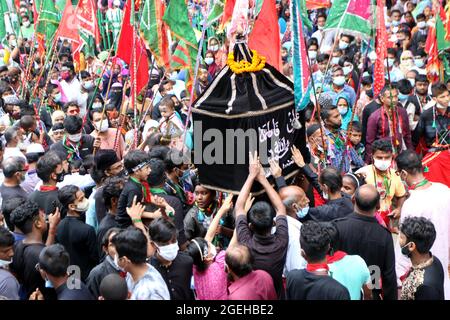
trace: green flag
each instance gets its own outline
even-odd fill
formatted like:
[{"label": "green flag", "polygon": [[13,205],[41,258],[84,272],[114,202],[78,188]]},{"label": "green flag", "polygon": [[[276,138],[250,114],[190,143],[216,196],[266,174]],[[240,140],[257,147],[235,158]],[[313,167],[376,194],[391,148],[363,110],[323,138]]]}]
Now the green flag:
[{"label": "green flag", "polygon": [[308,16],[306,4],[306,0],[301,0],[300,4],[301,14],[301,18],[303,26],[307,28],[308,30],[312,30],[312,26],[313,28],[311,21]]},{"label": "green flag", "polygon": [[212,24],[221,18],[223,14],[224,8],[224,0],[214,0],[214,1],[213,5],[208,15],[208,26]]},{"label": "green flag", "polygon": [[367,38],[372,37],[372,29],[373,13],[372,0],[335,0],[329,12],[324,30],[334,30],[340,33],[345,33],[360,36]]},{"label": "green flag", "polygon": [[50,47],[51,42],[58,28],[60,19],[60,15],[57,10],[53,1],[54,0],[35,0],[36,8],[42,8],[42,10],[38,11],[39,13],[38,21],[36,27],[36,33],[39,33],[45,35],[47,47]]},{"label": "green flag", "polygon": [[5,17],[5,13],[9,12],[8,11],[8,9],[6,1],[0,1],[0,41],[3,41],[6,35]]},{"label": "green flag", "polygon": [[449,48],[450,48],[450,41],[445,40],[445,35],[446,33],[444,25],[439,14],[437,14],[436,17],[436,32],[437,38],[438,52],[440,52]]},{"label": "green flag", "polygon": [[193,29],[189,21],[188,12],[186,4],[183,0],[171,0],[165,12],[163,19],[178,40],[182,40],[186,45],[188,50],[190,61],[191,70],[190,71],[192,74],[195,67],[198,48],[196,37]]},{"label": "green flag", "polygon": [[152,54],[156,59],[157,66],[169,66],[169,45],[168,43],[166,26],[163,22],[164,4],[159,0],[146,0],[142,13],[140,25],[140,32],[145,42]]}]

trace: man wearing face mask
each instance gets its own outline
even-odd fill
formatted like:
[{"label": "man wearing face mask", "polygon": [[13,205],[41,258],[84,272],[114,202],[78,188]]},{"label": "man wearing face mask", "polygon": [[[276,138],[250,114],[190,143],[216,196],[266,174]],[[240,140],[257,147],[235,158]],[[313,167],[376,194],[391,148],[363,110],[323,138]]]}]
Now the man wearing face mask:
[{"label": "man wearing face mask", "polygon": [[159,218],[151,223],[149,227],[150,245],[155,249],[155,254],[151,259],[150,263],[162,276],[169,290],[171,300],[194,300],[194,295],[191,289],[191,282],[193,266],[193,260],[186,252],[180,252],[177,240],[177,230],[174,224],[170,221],[164,218]]},{"label": "man wearing face mask", "polygon": [[[117,134],[118,129],[109,127],[109,120],[107,119],[106,112],[104,113],[102,109],[93,109],[91,112],[92,123],[95,129],[90,135],[95,139],[100,139],[100,149],[109,149],[116,150],[116,153],[119,160],[123,159],[125,150],[125,144],[123,136],[121,134]],[[117,148],[115,145],[116,142]]]},{"label": "man wearing face mask", "polygon": [[44,211],[48,215],[54,211],[55,207],[59,207],[60,205],[58,198],[58,190],[57,183],[63,181],[65,173],[63,169],[61,158],[54,152],[46,152],[38,161],[36,167],[37,175],[42,181],[42,185],[40,185],[38,190],[36,190],[29,195],[28,199],[37,203],[40,209]]},{"label": "man wearing face mask", "polygon": [[79,105],[80,109],[80,115],[82,118],[86,114],[88,99],[90,94],[93,90],[95,86],[91,76],[87,71],[82,71],[80,72],[81,82],[81,92],[78,96],[77,103]]},{"label": "man wearing face mask", "polygon": [[[431,182],[426,179],[423,172],[424,171],[421,157],[413,151],[408,150],[403,152],[396,158],[397,170],[401,178],[409,188],[409,196],[402,207],[400,223],[405,223],[406,219],[415,218],[425,218],[430,220],[434,225],[436,229],[436,240],[431,247],[431,251],[435,257],[439,258],[444,267],[444,289],[446,298],[450,299],[450,280],[448,275],[449,253],[450,243],[449,239],[450,229],[450,189],[442,183]],[[400,253],[400,248],[398,245],[396,252],[396,269],[398,278],[407,273],[411,266],[411,261],[406,257]]]},{"label": "man wearing face mask", "polygon": [[81,91],[81,85],[78,79],[76,78],[75,73],[74,66],[72,62],[67,62],[62,65],[60,76],[61,75],[62,80],[60,83],[62,89],[67,99],[67,102],[77,102]]},{"label": "man wearing face mask", "polygon": [[22,36],[27,39],[33,39],[35,30],[34,29],[34,25],[30,22],[29,17],[30,16],[26,15],[22,17],[22,21],[21,32]]},{"label": "man wearing face mask", "polygon": [[98,250],[96,244],[97,239],[94,228],[86,224],[83,220],[82,216],[87,210],[89,206],[89,202],[82,191],[77,187],[72,185],[62,187],[58,192],[58,199],[62,206],[61,212],[66,214],[65,218],[61,220],[56,231],[56,242],[62,244],[69,253],[71,264],[76,265],[80,268],[81,274],[81,280],[85,281],[91,269],[97,265],[98,261]]},{"label": "man wearing face mask", "polygon": [[[377,213],[377,217],[380,223],[385,224],[385,226],[394,231],[394,223],[400,216],[403,204],[406,198],[406,191],[404,186],[396,172],[392,167],[393,156],[392,145],[389,140],[380,140],[375,141],[372,145],[373,154],[373,164],[364,167],[358,170],[355,174],[360,174],[365,177],[366,183],[373,185],[376,187],[380,195],[380,208]],[[396,207],[392,204],[396,202]]]},{"label": "man wearing face mask", "polygon": [[425,152],[435,144],[445,145],[450,143],[449,124],[450,126],[450,94],[445,84],[439,82],[432,85],[432,97],[434,105],[426,110],[421,114],[418,122],[413,134],[413,141],[414,145],[419,145],[423,140],[423,152]]},{"label": "man wearing face mask", "polygon": [[325,26],[327,17],[325,13],[319,13],[317,16],[317,31],[316,31],[312,34],[311,38],[316,38],[319,44],[320,52],[324,52],[325,47],[326,48],[331,48],[335,37],[335,31],[325,31],[323,30]]},{"label": "man wearing face mask", "polygon": [[12,233],[7,229],[3,227],[0,227],[0,295],[10,300],[19,300],[19,291],[20,287],[18,281],[10,271],[8,266],[12,263],[14,254],[14,237]]},{"label": "man wearing face mask", "polygon": [[22,147],[21,137],[22,135],[20,130],[15,128],[16,127],[10,127],[5,131],[4,136],[4,137],[6,144],[6,146],[4,151],[3,158],[5,160],[11,157],[16,157],[21,158],[25,161],[26,161],[26,157],[25,156],[21,151],[20,147]]},{"label": "man wearing face mask", "polygon": [[89,135],[83,134],[82,131],[82,119],[77,116],[67,116],[64,120],[64,128],[66,132],[64,136],[62,141],[52,144],[50,149],[65,154],[67,159],[69,162],[73,159],[77,159],[82,160],[88,155],[92,154],[94,147],[100,147],[100,141],[95,139]]},{"label": "man wearing face mask", "polygon": [[9,157],[2,162],[3,173],[4,175],[4,180],[0,188],[0,194],[3,199],[9,199],[17,197],[26,199],[27,195],[23,188],[19,185],[25,180],[25,176],[28,169],[26,162],[23,158],[17,157]]},{"label": "man wearing face mask", "polygon": [[329,94],[334,101],[336,96],[340,94],[345,94],[349,97],[351,105],[354,105],[356,101],[356,95],[355,91],[352,87],[348,85],[344,73],[343,69],[339,66],[334,66],[332,72],[333,78],[333,82],[331,86],[325,88],[325,92]]},{"label": "man wearing face mask", "polygon": [[368,163],[371,159],[372,153],[372,148],[371,146],[374,141],[380,139],[386,139],[390,140],[396,153],[398,153],[406,149],[412,149],[411,132],[409,125],[409,121],[407,113],[405,109],[399,106],[398,99],[398,89],[390,84],[386,84],[380,92],[379,98],[382,103],[382,107],[373,112],[368,119],[366,133],[366,160]]},{"label": "man wearing face mask", "polygon": [[[414,86],[414,93],[408,99],[406,105],[406,109],[408,114],[410,126],[411,130],[415,130],[420,117],[426,105],[431,101],[431,97],[428,95],[428,91],[429,81],[426,75],[420,74],[416,76]],[[412,138],[414,144],[414,134]]]},{"label": "man wearing face mask", "polygon": [[430,220],[423,218],[408,218],[402,223],[399,239],[399,246],[401,246],[401,253],[410,259],[412,265],[403,279],[401,295],[399,300],[444,300],[444,289],[443,285],[445,277],[443,267],[440,260],[429,251],[436,239],[436,232],[435,227]]}]

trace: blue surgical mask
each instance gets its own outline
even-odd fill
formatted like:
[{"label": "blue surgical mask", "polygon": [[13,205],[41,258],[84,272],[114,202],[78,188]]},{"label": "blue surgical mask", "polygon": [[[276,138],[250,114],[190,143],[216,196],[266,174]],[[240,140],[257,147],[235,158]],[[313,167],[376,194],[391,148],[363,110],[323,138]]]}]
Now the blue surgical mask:
[{"label": "blue surgical mask", "polygon": [[58,94],[54,96],[54,101],[56,102],[60,102],[61,100],[61,93],[59,92]]},{"label": "blue surgical mask", "polygon": [[414,59],[414,64],[415,62],[416,67],[421,68],[424,66],[424,62],[423,59]]},{"label": "blue surgical mask", "polygon": [[54,288],[52,282],[48,279],[46,279],[45,284],[45,288]]},{"label": "blue surgical mask", "polygon": [[337,86],[343,86],[345,83],[345,77],[343,76],[338,76],[333,79],[333,83]]},{"label": "blue surgical mask", "polygon": [[398,99],[403,102],[404,101],[406,101],[408,99],[409,95],[404,95],[406,94],[399,93],[398,95]]},{"label": "blue surgical mask", "polygon": [[298,218],[302,219],[303,218],[308,214],[309,210],[309,206],[306,206],[306,207],[299,209],[296,214]]}]

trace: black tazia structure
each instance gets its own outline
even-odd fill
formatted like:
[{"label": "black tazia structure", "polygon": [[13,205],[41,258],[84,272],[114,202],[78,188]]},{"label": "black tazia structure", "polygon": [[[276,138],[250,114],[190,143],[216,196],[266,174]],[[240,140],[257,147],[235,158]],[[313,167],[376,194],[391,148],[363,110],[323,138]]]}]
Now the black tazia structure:
[{"label": "black tazia structure", "polygon": [[[292,82],[273,67],[266,63],[263,69],[259,71],[235,74],[228,65],[223,68],[193,105],[194,146],[194,162],[199,171],[200,183],[206,187],[219,191],[238,194],[248,175],[249,150],[256,149],[264,167],[268,167],[267,160],[277,159],[282,170],[283,176],[287,179],[294,176],[299,169],[292,160],[290,148],[294,145],[299,148],[308,163],[310,157],[306,146],[305,121],[303,112],[296,112],[294,106],[294,87]],[[252,53],[244,43],[237,43],[234,48],[235,61],[245,60],[251,63]],[[257,194],[261,191],[261,185],[255,184],[252,191]],[[266,168],[266,176],[270,175],[270,170]]]}]

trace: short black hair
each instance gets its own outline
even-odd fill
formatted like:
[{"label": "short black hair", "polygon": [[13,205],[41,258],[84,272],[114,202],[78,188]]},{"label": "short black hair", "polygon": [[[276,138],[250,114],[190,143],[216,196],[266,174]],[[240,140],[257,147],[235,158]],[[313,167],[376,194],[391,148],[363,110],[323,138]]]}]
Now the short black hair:
[{"label": "short black hair", "polygon": [[361,133],[362,132],[362,128],[360,122],[358,121],[354,121],[351,123],[352,127],[352,131],[359,132]]},{"label": "short black hair", "polygon": [[306,133],[308,138],[312,136],[317,130],[320,130],[320,125],[318,124],[313,124],[311,125],[306,129]]},{"label": "short black hair", "polygon": [[147,239],[143,232],[139,229],[132,227],[130,227],[117,234],[112,238],[112,242],[115,247],[118,254],[119,258],[125,256],[134,264],[141,264],[146,262],[147,258]]},{"label": "short black hair", "polygon": [[385,92],[388,91],[394,90],[398,90],[397,86],[395,85],[397,84],[387,82],[386,83],[381,90],[379,94],[379,96],[384,96]]},{"label": "short black hair", "polygon": [[336,110],[337,108],[337,106],[333,105],[329,105],[331,106],[323,107],[321,110],[320,115],[323,121],[327,120],[329,118],[331,111]]},{"label": "short black hair", "polygon": [[[193,262],[199,272],[203,272],[207,269],[207,265],[204,260],[205,254],[208,250],[208,243],[204,238],[198,237],[193,239],[189,242],[189,243],[186,249],[186,252],[190,255],[193,260]],[[201,252],[199,250],[200,248]]]},{"label": "short black hair", "polygon": [[76,193],[80,190],[78,186],[72,185],[67,185],[58,190],[58,199],[62,206],[63,210],[67,210],[69,205],[74,203],[76,199]]},{"label": "short black hair", "polygon": [[70,258],[69,254],[65,249],[63,245],[59,244],[54,244],[44,248],[41,252],[39,256],[39,265],[42,270],[54,277],[63,277],[67,275],[67,270],[70,264]]},{"label": "short black hair", "polygon": [[418,74],[415,78],[415,83],[420,82],[429,83],[429,81],[426,75]]},{"label": "short black hair", "polygon": [[300,244],[302,249],[305,253],[309,262],[317,262],[322,260],[325,258],[330,246],[330,237],[326,229],[322,225],[321,223],[314,221],[307,221],[301,226],[300,235]]},{"label": "short black hair", "polygon": [[[242,277],[252,272],[253,268],[254,257],[251,251],[248,247],[244,245],[238,244],[227,249],[225,257],[225,262],[229,269],[239,277]],[[241,251],[239,252],[234,252],[234,250]]]},{"label": "short black hair", "polygon": [[364,76],[366,77],[362,77],[361,82],[361,83],[363,86],[367,85],[371,85],[373,84],[373,80],[372,77],[368,76]]},{"label": "short black hair", "polygon": [[266,233],[270,231],[273,225],[273,217],[275,216],[275,212],[271,205],[264,201],[259,201],[255,203],[250,209],[247,215],[249,224],[251,223],[253,231],[257,234],[261,235],[265,235]]},{"label": "short black hair", "polygon": [[328,234],[330,239],[330,246],[332,249],[336,246],[339,239],[338,233],[338,229],[337,229],[335,224],[336,223],[328,221],[330,222],[321,222],[322,226]]},{"label": "short black hair", "polygon": [[326,167],[321,173],[319,177],[319,181],[330,189],[330,192],[334,193],[339,191],[342,187],[343,182],[342,181],[342,177],[340,173],[336,168],[332,167]]},{"label": "short black hair", "polygon": [[160,243],[166,243],[170,241],[174,236],[175,238],[177,234],[177,230],[174,224],[169,220],[165,218],[161,217],[151,222],[149,226],[149,231],[150,239],[155,242]]},{"label": "short black hair", "polygon": [[378,191],[376,193],[374,197],[366,197],[368,196],[363,197],[360,192],[360,188],[356,189],[356,190],[354,195],[356,204],[360,210],[367,212],[370,212],[376,209],[380,199],[380,195]]},{"label": "short black hair", "polygon": [[[151,149],[148,154],[149,154],[149,158],[156,158],[161,160],[166,161],[167,156],[171,149],[169,147],[165,146],[158,146],[158,145],[151,148]],[[167,167],[167,163],[165,161],[165,163]]]},{"label": "short black hair", "polygon": [[398,80],[397,85],[398,89],[400,93],[408,95],[412,92],[413,88],[413,87],[410,82],[410,81],[406,79],[403,79],[399,81]]},{"label": "short black hair", "polygon": [[440,82],[436,82],[438,83],[433,84],[431,88],[432,94],[433,97],[437,97],[443,93],[446,92],[448,92],[448,90],[445,84]]},{"label": "short black hair", "polygon": [[15,241],[14,235],[7,229],[6,228],[1,226],[0,229],[0,248],[5,248],[10,247],[14,245]]},{"label": "short black hair", "polygon": [[26,235],[32,232],[32,226],[35,221],[39,216],[39,206],[33,201],[27,200],[22,204],[14,209],[11,214],[11,220],[16,227]]},{"label": "short black hair", "polygon": [[124,166],[130,175],[131,174],[133,173],[133,168],[145,162],[148,162],[149,158],[147,153],[141,150],[133,150],[129,152],[128,152],[124,158]]},{"label": "short black hair", "polygon": [[164,184],[166,178],[165,173],[165,166],[163,161],[159,159],[154,158],[149,160],[149,164],[151,169],[151,171],[148,177],[148,182],[151,187],[155,187]]},{"label": "short black hair", "polygon": [[25,198],[17,197],[13,197],[15,198],[4,199],[2,205],[2,213],[4,217],[5,221],[7,225],[10,230],[14,230],[15,225],[14,224],[11,218],[11,215],[14,210],[15,209],[27,201],[26,200]]},{"label": "short black hair", "polygon": [[67,112],[70,106],[71,107],[78,107],[76,108],[80,109],[80,107],[77,102],[75,102],[71,101],[73,102],[68,102],[65,104],[64,104],[62,109],[64,113],[68,113]]},{"label": "short black hair", "polygon": [[321,53],[322,54],[318,54],[316,59],[318,63],[326,61],[328,61],[330,57],[329,54]]},{"label": "short black hair", "polygon": [[111,200],[114,198],[119,199],[121,193],[124,185],[125,181],[123,178],[117,177],[111,177],[106,180],[105,179],[105,184],[103,190],[103,197],[105,206],[107,209],[111,209],[112,205],[112,204]]},{"label": "short black hair", "polygon": [[52,173],[56,170],[57,166],[62,164],[62,160],[61,159],[58,155],[57,153],[50,151],[46,153],[38,160],[36,167],[37,176],[45,183],[47,183],[50,181],[50,177]]},{"label": "short black hair", "polygon": [[64,120],[64,128],[68,134],[77,134],[81,132],[82,126],[83,121],[82,120],[79,116],[71,115],[67,116],[66,116]]},{"label": "short black hair", "polygon": [[405,150],[400,153],[395,160],[396,160],[398,171],[404,170],[411,174],[415,174],[423,172],[422,157],[415,152],[411,150]]},{"label": "short black hair", "polygon": [[110,238],[111,234],[116,233],[116,234],[122,231],[122,229],[115,227],[108,229],[101,240],[102,241],[101,243],[102,247],[107,247],[109,243],[109,236]]},{"label": "short black hair", "polygon": [[128,297],[128,289],[127,284],[125,278],[121,277],[120,275],[115,273],[111,273],[104,277],[100,284],[99,291],[100,295],[106,300],[110,300],[114,301],[121,300],[126,300]]},{"label": "short black hair", "polygon": [[406,236],[407,242],[414,242],[419,253],[424,254],[428,253],[433,245],[436,238],[436,230],[434,225],[431,220],[427,219],[423,217],[407,217],[404,221],[400,226],[400,231]]},{"label": "short black hair", "polygon": [[14,176],[14,174],[20,171],[22,171],[26,164],[26,162],[24,158],[16,156],[12,157],[10,157],[6,159],[2,162],[3,173],[6,178],[10,178]]},{"label": "short black hair", "polygon": [[416,17],[416,21],[421,20],[425,20],[426,18],[426,16],[422,13],[418,14]]},{"label": "short black hair", "polygon": [[372,153],[373,155],[376,151],[380,151],[388,153],[392,153],[392,144],[389,140],[385,139],[378,139],[380,140],[375,140],[372,144]]}]

